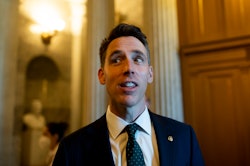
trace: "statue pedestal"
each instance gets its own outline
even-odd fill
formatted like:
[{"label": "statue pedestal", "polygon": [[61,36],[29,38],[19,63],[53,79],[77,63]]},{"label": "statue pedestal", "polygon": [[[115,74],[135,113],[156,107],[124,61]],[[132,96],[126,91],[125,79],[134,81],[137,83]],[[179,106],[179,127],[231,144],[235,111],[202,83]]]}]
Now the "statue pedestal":
[{"label": "statue pedestal", "polygon": [[22,165],[27,166],[45,166],[46,159],[48,151],[48,149],[41,149],[41,147],[39,145],[39,140],[42,135],[42,130],[30,129],[26,129],[28,130],[24,131],[22,141]]}]

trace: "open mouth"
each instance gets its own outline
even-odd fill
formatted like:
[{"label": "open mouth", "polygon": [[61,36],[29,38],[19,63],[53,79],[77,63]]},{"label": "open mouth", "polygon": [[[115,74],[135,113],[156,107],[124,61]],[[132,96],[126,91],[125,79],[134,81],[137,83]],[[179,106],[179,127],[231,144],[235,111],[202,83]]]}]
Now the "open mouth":
[{"label": "open mouth", "polygon": [[137,83],[133,82],[129,81],[131,82],[125,82],[119,85],[122,87],[124,87],[133,88],[137,86]]}]

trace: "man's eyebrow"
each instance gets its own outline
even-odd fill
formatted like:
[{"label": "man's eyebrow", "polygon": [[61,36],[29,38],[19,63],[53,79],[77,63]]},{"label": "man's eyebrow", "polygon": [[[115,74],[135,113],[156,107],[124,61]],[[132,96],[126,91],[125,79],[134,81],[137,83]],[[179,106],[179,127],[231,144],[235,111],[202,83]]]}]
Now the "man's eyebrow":
[{"label": "man's eyebrow", "polygon": [[143,57],[147,58],[147,53],[146,55],[143,51],[139,50],[134,50],[131,52],[137,55],[143,56]]},{"label": "man's eyebrow", "polygon": [[[123,54],[123,51],[119,50],[116,50],[112,51],[109,55],[109,57],[113,57],[114,55]],[[133,55],[134,54],[137,54],[147,57],[146,53],[145,55],[143,51],[136,49],[134,50],[132,50]]]},{"label": "man's eyebrow", "polygon": [[138,50],[134,50],[131,52],[136,53],[137,53],[145,55],[142,51]]},{"label": "man's eyebrow", "polygon": [[109,57],[111,57],[117,54],[121,54],[123,52],[119,50],[115,50],[112,52],[111,53]]}]

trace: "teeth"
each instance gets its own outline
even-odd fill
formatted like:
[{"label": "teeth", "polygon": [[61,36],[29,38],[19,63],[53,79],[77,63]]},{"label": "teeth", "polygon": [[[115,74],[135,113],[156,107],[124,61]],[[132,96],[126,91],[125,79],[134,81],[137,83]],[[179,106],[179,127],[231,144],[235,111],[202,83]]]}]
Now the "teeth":
[{"label": "teeth", "polygon": [[126,86],[131,87],[135,86],[135,84],[131,82],[129,82],[125,84]]},{"label": "teeth", "polygon": [[135,83],[131,82],[127,82],[123,84],[122,85],[122,86],[127,87],[135,87],[137,85]]}]

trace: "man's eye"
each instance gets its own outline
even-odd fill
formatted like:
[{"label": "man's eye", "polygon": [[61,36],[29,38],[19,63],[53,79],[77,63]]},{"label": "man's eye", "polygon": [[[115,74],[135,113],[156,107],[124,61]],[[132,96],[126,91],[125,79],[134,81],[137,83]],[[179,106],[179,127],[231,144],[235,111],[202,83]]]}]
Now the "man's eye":
[{"label": "man's eye", "polygon": [[144,61],[145,60],[141,57],[136,57],[135,60],[136,63],[143,63]]},{"label": "man's eye", "polygon": [[115,64],[117,63],[120,63],[121,62],[121,58],[115,58],[110,61]]}]

